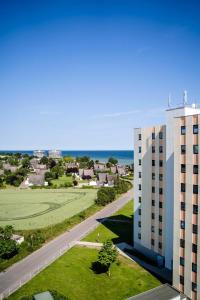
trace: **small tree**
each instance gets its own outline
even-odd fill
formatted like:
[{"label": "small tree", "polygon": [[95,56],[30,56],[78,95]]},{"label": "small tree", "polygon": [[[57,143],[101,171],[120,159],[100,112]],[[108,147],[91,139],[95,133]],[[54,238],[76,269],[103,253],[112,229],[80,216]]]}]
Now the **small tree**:
[{"label": "small tree", "polygon": [[112,164],[112,165],[116,165],[118,162],[118,160],[112,157],[111,156],[108,160],[108,162]]},{"label": "small tree", "polygon": [[117,257],[117,250],[115,246],[113,244],[111,240],[107,240],[103,245],[98,254],[98,260],[97,260],[101,265],[101,266],[105,267],[108,273],[108,276],[110,276],[110,268],[112,264],[116,261]]},{"label": "small tree", "polygon": [[116,195],[115,189],[112,187],[102,187],[98,190],[97,195],[97,199],[95,201],[96,204],[99,205],[105,206],[106,205],[114,200]]}]

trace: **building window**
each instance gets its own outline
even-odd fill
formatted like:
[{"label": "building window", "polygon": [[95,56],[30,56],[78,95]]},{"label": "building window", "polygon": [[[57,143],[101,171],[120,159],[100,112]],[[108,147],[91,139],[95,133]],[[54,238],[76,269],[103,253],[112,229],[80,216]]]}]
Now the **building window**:
[{"label": "building window", "polygon": [[151,226],[151,232],[154,233],[154,226]]},{"label": "building window", "polygon": [[181,210],[184,211],[185,211],[185,202],[181,202]]},{"label": "building window", "polygon": [[193,263],[192,264],[192,271],[195,273],[197,273],[197,264]]},{"label": "building window", "polygon": [[181,145],[181,154],[185,154],[186,152],[186,145]]},{"label": "building window", "polygon": [[197,284],[193,282],[192,283],[192,290],[193,292],[197,292]]},{"label": "building window", "polygon": [[193,205],[193,214],[198,214],[198,205]]},{"label": "building window", "polygon": [[152,193],[155,193],[155,188],[156,187],[152,186]]},{"label": "building window", "polygon": [[138,188],[141,192],[141,184],[140,185],[139,183]]},{"label": "building window", "polygon": [[138,221],[138,227],[141,227],[141,221]]},{"label": "building window", "polygon": [[155,153],[155,146],[152,146],[152,153]]},{"label": "building window", "polygon": [[155,200],[152,200],[152,206],[155,206]]},{"label": "building window", "polygon": [[180,284],[184,285],[184,277],[180,275]]},{"label": "building window", "polygon": [[163,181],[163,174],[159,174],[159,181]]},{"label": "building window", "polygon": [[140,154],[142,149],[141,146],[138,147],[138,151]]},{"label": "building window", "polygon": [[153,221],[155,218],[155,214],[153,212],[151,216],[152,218]]},{"label": "building window", "polygon": [[193,145],[193,154],[198,154],[198,145]]},{"label": "building window", "polygon": [[185,135],[186,133],[186,127],[185,126],[181,126],[181,135]]},{"label": "building window", "polygon": [[141,233],[138,233],[138,239],[141,240]]},{"label": "building window", "polygon": [[185,240],[184,239],[180,239],[180,247],[183,248],[185,247]]},{"label": "building window", "polygon": [[141,166],[141,159],[139,159],[139,166]]},{"label": "building window", "polygon": [[185,221],[181,220],[180,223],[180,227],[181,229],[185,229]]},{"label": "building window", "polygon": [[155,166],[155,160],[152,160],[152,166]]},{"label": "building window", "polygon": [[163,167],[163,161],[161,160],[159,160],[159,167]]},{"label": "building window", "polygon": [[141,203],[141,196],[138,197],[138,202]]},{"label": "building window", "polygon": [[185,173],[186,171],[186,165],[185,164],[181,164],[181,173]]},{"label": "building window", "polygon": [[163,131],[159,132],[159,139],[163,139],[163,132],[161,132]]},{"label": "building window", "polygon": [[162,249],[162,243],[160,241],[158,245],[159,249]]},{"label": "building window", "polygon": [[159,222],[162,222],[162,217],[163,216],[159,215]]},{"label": "building window", "polygon": [[193,134],[198,134],[198,125],[193,125]]},{"label": "building window", "polygon": [[152,173],[152,180],[155,180],[155,173]]},{"label": "building window", "polygon": [[198,165],[193,165],[193,174],[198,174]]},{"label": "building window", "polygon": [[139,172],[138,175],[139,178],[141,178],[141,172]]},{"label": "building window", "polygon": [[159,153],[163,153],[163,146],[159,146]]},{"label": "building window", "polygon": [[194,234],[198,234],[198,225],[192,224],[192,233]]},{"label": "building window", "polygon": [[163,193],[163,189],[161,188],[159,188],[159,194],[162,195]]},{"label": "building window", "polygon": [[181,183],[181,192],[185,192],[186,190],[185,183]]},{"label": "building window", "polygon": [[162,229],[159,228],[159,234],[161,237],[162,233]]},{"label": "building window", "polygon": [[162,208],[163,206],[163,204],[160,200],[159,202],[159,208]]},{"label": "building window", "polygon": [[155,140],[155,133],[152,133],[152,140]]},{"label": "building window", "polygon": [[193,185],[193,194],[198,194],[198,185]]},{"label": "building window", "polygon": [[141,209],[139,209],[138,212],[139,215],[141,215]]},{"label": "building window", "polygon": [[138,134],[138,140],[141,140],[141,134]]},{"label": "building window", "polygon": [[180,265],[183,266],[184,266],[184,258],[182,257],[180,257]]},{"label": "building window", "polygon": [[151,239],[151,245],[154,246],[154,239]]},{"label": "building window", "polygon": [[197,253],[197,245],[196,244],[192,244],[192,251],[193,253]]}]

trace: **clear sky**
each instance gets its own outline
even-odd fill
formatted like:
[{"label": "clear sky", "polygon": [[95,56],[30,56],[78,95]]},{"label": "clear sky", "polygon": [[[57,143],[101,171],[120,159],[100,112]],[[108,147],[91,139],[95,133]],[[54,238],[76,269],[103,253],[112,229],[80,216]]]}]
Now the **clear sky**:
[{"label": "clear sky", "polygon": [[200,5],[198,0],[149,1],[105,0],[67,0],[63,1],[39,0],[0,0],[0,126],[1,130],[0,149],[23,149],[52,148],[67,149],[133,149],[133,128],[164,122],[164,110],[167,105],[168,95],[171,91],[173,104],[182,102],[182,91],[187,88],[190,101],[200,102]]}]

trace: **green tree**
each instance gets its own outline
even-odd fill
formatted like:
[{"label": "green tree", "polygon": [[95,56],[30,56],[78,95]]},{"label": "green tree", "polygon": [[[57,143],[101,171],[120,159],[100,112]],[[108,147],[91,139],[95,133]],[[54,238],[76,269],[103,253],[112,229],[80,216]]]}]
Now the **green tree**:
[{"label": "green tree", "polygon": [[40,164],[48,165],[49,161],[47,157],[45,156],[43,156],[40,160]]},{"label": "green tree", "polygon": [[102,187],[98,190],[97,195],[96,204],[105,206],[106,205],[111,202],[115,199],[116,195],[115,189],[112,187]]},{"label": "green tree", "polygon": [[65,163],[70,163],[74,162],[74,159],[70,156],[64,156],[63,159]]},{"label": "green tree", "polygon": [[110,276],[110,268],[112,264],[116,261],[117,257],[117,250],[115,246],[113,244],[111,240],[107,240],[103,245],[98,254],[98,260],[97,258],[98,264],[99,262],[101,266],[105,267],[107,271],[109,276]]},{"label": "green tree", "polygon": [[39,248],[42,244],[43,242],[44,244],[44,238],[41,233],[40,231],[35,231],[37,232],[33,232],[33,233],[28,235],[26,239],[27,247],[27,249],[31,252]]},{"label": "green tree", "polygon": [[13,227],[9,225],[8,225],[3,228],[4,227],[0,227],[0,258],[4,259],[8,259],[10,258],[17,253],[18,249],[16,242],[13,240],[11,238],[13,234]]},{"label": "green tree", "polygon": [[108,162],[112,164],[112,165],[116,165],[118,162],[118,160],[112,157],[111,156],[108,160]]},{"label": "green tree", "polygon": [[30,158],[28,157],[26,157],[22,159],[21,163],[23,168],[24,168],[28,169],[30,166]]}]

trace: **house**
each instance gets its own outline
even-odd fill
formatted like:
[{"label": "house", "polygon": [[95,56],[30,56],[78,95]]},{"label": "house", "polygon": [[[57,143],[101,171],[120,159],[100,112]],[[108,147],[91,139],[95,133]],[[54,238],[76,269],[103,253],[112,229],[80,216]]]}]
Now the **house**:
[{"label": "house", "polygon": [[117,167],[115,166],[111,166],[110,171],[112,172],[110,173],[116,174],[117,172]]},{"label": "house", "polygon": [[3,165],[3,169],[12,172],[10,173],[15,173],[17,170],[18,169],[17,166],[13,166],[8,163],[4,163]]},{"label": "house", "polygon": [[125,176],[126,174],[126,170],[125,166],[117,166],[117,171],[120,176]]},{"label": "house", "polygon": [[117,177],[116,173],[115,175],[112,175],[108,174],[107,177],[108,186],[114,186],[115,182],[117,178]]},{"label": "house", "polygon": [[34,156],[38,158],[43,158],[41,157],[45,156],[45,151],[43,150],[35,150],[33,153]]},{"label": "house", "polygon": [[90,178],[94,177],[94,173],[93,169],[79,169],[79,176],[83,179],[92,179]]},{"label": "house", "polygon": [[48,184],[49,183],[45,181],[44,174],[32,174],[28,176],[26,180],[25,180],[21,183],[20,188],[27,188],[33,186],[47,186]]},{"label": "house", "polygon": [[20,235],[13,234],[11,238],[13,240],[19,245],[23,242],[24,242],[24,236],[20,236]]},{"label": "house", "polygon": [[106,169],[106,165],[101,163],[98,163],[94,164],[94,170],[97,171],[104,171]]},{"label": "house", "polygon": [[36,167],[37,164],[38,166],[39,161],[40,160],[36,158],[32,158],[30,161],[30,164],[33,169],[37,168]]},{"label": "house", "polygon": [[98,182],[101,184],[99,185],[107,183],[107,177],[108,173],[98,173]]},{"label": "house", "polygon": [[79,164],[75,162],[70,162],[72,163],[66,163],[65,165],[67,173],[78,173],[79,165]]},{"label": "house", "polygon": [[100,186],[104,186],[105,184],[109,186],[113,186],[117,178],[117,175],[113,175],[106,173],[99,173],[98,176],[98,185]]}]

